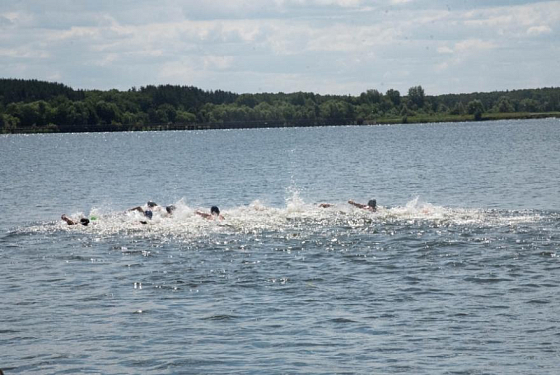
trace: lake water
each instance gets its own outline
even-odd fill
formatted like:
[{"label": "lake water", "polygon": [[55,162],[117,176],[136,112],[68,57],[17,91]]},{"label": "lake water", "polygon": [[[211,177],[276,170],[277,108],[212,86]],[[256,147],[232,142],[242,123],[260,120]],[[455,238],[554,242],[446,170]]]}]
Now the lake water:
[{"label": "lake water", "polygon": [[[0,166],[2,214],[0,218],[0,366],[6,374],[296,374],[365,373],[450,374],[557,374],[560,354],[560,123],[559,119],[449,124],[94,134],[0,135]],[[128,209],[150,201],[178,207],[170,218],[156,211],[151,221]],[[226,220],[210,222],[195,214],[196,209],[208,212],[211,205],[219,205]],[[380,209],[374,213],[349,206],[348,199],[364,203],[375,197]],[[73,218],[93,217],[90,226],[69,226],[59,218],[64,212]],[[321,202],[333,203],[333,207],[319,208]]]}]

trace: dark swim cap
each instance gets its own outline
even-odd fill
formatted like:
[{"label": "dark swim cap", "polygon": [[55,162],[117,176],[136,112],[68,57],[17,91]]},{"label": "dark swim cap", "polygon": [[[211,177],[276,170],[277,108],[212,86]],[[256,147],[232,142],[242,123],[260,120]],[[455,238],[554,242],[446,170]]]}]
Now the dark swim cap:
[{"label": "dark swim cap", "polygon": [[145,212],[144,210],[144,214],[147,218],[152,219],[153,215],[153,212],[150,210],[146,210]]},{"label": "dark swim cap", "polygon": [[368,206],[374,208],[376,207],[376,200],[374,199],[368,201]]},{"label": "dark swim cap", "polygon": [[158,206],[155,202],[151,201],[148,201],[147,204],[148,207],[152,208]]},{"label": "dark swim cap", "polygon": [[90,222],[89,219],[85,218],[81,218],[80,221],[81,224],[85,226],[87,226],[89,223]]},{"label": "dark swim cap", "polygon": [[212,206],[210,212],[211,210],[211,214],[214,214],[219,215],[220,213],[220,211],[218,207],[216,206]]},{"label": "dark swim cap", "polygon": [[172,205],[168,206],[166,206],[166,210],[170,215],[176,208],[176,206]]}]

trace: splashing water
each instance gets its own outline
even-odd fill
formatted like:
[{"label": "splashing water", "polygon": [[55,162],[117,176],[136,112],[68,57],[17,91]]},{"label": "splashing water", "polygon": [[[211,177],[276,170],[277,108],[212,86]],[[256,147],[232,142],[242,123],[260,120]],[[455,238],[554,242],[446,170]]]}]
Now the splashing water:
[{"label": "splashing water", "polygon": [[451,208],[433,205],[416,197],[402,206],[389,207],[379,206],[377,212],[372,212],[351,206],[346,203],[335,203],[325,209],[316,204],[304,202],[296,190],[286,199],[286,207],[274,207],[268,206],[257,200],[248,205],[222,209],[222,213],[226,220],[208,220],[196,214],[196,209],[189,206],[184,198],[174,203],[176,208],[172,215],[167,214],[164,209],[155,210],[152,219],[148,220],[141,212],[133,211],[112,210],[107,207],[95,207],[86,215],[81,212],[72,213],[72,218],[87,217],[91,219],[90,224],[85,227],[80,225],[70,226],[61,221],[46,223],[17,229],[24,232],[36,232],[59,231],[89,233],[103,237],[118,235],[137,237],[165,237],[181,240],[191,240],[202,237],[220,234],[232,235],[253,233],[298,231],[299,235],[304,236],[334,228],[338,230],[345,229],[359,228],[363,231],[374,233],[381,227],[388,225],[409,225],[414,224],[432,226],[508,226],[541,220],[541,214],[533,211],[516,211]]}]

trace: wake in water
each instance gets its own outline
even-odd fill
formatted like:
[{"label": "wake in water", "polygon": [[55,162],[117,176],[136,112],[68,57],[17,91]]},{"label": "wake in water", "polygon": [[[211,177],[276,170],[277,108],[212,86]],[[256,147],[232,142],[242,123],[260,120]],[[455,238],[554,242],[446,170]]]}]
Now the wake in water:
[{"label": "wake in water", "polygon": [[125,211],[112,211],[108,209],[94,208],[86,215],[82,213],[72,213],[71,218],[87,217],[90,221],[89,226],[69,225],[62,220],[20,229],[21,232],[79,232],[95,234],[101,237],[119,235],[146,237],[162,237],[186,240],[219,234],[256,234],[266,232],[300,232],[319,233],[325,230],[358,230],[362,232],[376,232],[381,228],[389,226],[420,226],[424,227],[473,226],[482,227],[509,226],[542,220],[540,214],[530,211],[513,211],[451,208],[433,205],[415,198],[403,206],[389,207],[378,206],[375,212],[358,208],[346,203],[335,203],[323,208],[319,204],[305,203],[296,191],[287,199],[285,207],[270,207],[257,200],[246,206],[233,207],[221,211],[225,220],[209,220],[199,214],[182,199],[173,204],[174,208],[172,215],[167,214],[164,210],[155,210],[148,221],[141,210]]}]

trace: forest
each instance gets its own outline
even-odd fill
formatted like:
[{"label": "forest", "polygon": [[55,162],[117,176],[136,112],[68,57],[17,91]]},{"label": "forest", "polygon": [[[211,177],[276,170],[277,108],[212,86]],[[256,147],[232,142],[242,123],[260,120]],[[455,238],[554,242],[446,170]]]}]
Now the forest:
[{"label": "forest", "polygon": [[518,118],[560,117],[560,88],[544,88],[460,94],[428,95],[421,86],[411,86],[405,94],[391,88],[384,93],[374,89],[368,89],[357,96],[345,95],[321,95],[309,92],[241,94],[219,90],[207,91],[191,86],[168,85],[133,87],[126,91],[76,90],[63,84],[36,80],[0,79],[0,133],[73,132],[156,130],[179,130],[268,127],[385,124],[454,121],[476,121]]}]

